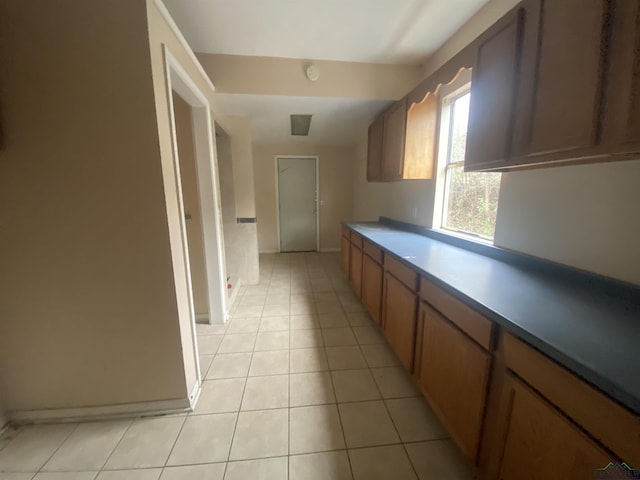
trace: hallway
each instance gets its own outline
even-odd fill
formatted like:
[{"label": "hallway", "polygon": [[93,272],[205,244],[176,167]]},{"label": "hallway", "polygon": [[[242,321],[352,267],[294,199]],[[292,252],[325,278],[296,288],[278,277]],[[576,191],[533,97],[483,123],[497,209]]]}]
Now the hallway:
[{"label": "hallway", "polygon": [[338,254],[269,254],[260,257],[260,284],[241,288],[229,324],[222,326],[197,325],[203,388],[196,410],[189,415],[78,424],[30,426],[4,435],[0,442],[0,480],[130,480],[252,479],[357,480],[383,479],[458,480],[473,478],[446,434],[353,294],[340,269]]}]

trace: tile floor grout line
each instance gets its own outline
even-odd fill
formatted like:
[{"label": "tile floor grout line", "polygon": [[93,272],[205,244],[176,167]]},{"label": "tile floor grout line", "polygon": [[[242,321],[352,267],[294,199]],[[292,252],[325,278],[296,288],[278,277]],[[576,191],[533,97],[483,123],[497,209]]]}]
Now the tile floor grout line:
[{"label": "tile floor grout line", "polygon": [[333,379],[333,375],[329,369],[329,378],[333,389],[334,397],[336,400],[336,411],[337,411],[341,429],[344,445],[345,450],[349,466],[349,470],[351,475],[351,479],[354,479],[353,467],[352,465],[351,458],[348,452],[349,448],[348,447],[344,425],[344,423],[342,419],[342,415],[340,411],[339,405],[337,402],[338,397]]},{"label": "tile floor grout line", "polygon": [[[73,433],[77,430],[81,423],[76,423],[74,427],[70,429],[69,433],[67,434],[54,451],[45,461],[34,474],[33,479],[39,473],[43,471],[43,469],[46,465],[67,441]],[[20,435],[18,435],[11,441],[14,441]]]},{"label": "tile floor grout line", "polygon": [[[380,387],[375,379],[374,373],[371,366],[369,364],[369,372],[380,395],[381,400],[386,411],[397,434],[403,449],[411,467],[416,479],[417,480],[419,477],[417,470],[406,448],[405,443],[402,437],[399,429],[390,411],[386,400]],[[361,344],[357,344],[363,356],[364,358],[364,352],[362,349]]]},{"label": "tile floor grout line", "polygon": [[113,455],[113,454],[122,441],[126,434],[129,430],[133,424],[136,419],[130,419],[129,424],[112,450],[111,451],[107,458],[103,463],[101,467],[98,470],[98,474],[96,478],[103,472],[105,467],[109,460]]},{"label": "tile floor grout line", "polygon": [[[240,402],[239,410],[236,416],[233,433],[231,437],[231,441],[229,445],[229,449],[227,455],[227,461],[226,461],[223,473],[223,480],[226,475],[228,467],[229,462],[231,461],[230,456],[234,442],[238,424],[239,422],[240,412],[246,391],[246,387],[248,382],[248,375],[246,375],[244,384],[242,396]],[[253,353],[252,351],[247,374],[250,371],[253,360]]]},{"label": "tile floor grout line", "polygon": [[189,418],[190,414],[186,414],[175,439],[169,452],[162,468],[161,477],[164,472],[164,470],[168,467],[168,463],[171,456],[186,424],[186,423]]},{"label": "tile floor grout line", "polygon": [[289,344],[288,355],[288,397],[287,402],[288,406],[287,419],[287,458],[286,462],[287,468],[287,480],[290,480],[290,465],[291,443],[291,360],[292,362],[291,353],[291,322],[289,316],[288,346]]}]

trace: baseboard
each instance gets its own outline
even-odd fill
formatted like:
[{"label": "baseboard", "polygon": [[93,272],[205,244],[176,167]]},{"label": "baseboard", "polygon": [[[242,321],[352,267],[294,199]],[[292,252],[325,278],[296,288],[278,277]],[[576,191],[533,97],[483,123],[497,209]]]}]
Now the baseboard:
[{"label": "baseboard", "polygon": [[209,317],[208,313],[206,314],[195,314],[195,317],[196,323],[204,323],[208,324],[209,322]]},{"label": "baseboard", "polygon": [[259,254],[273,254],[280,253],[280,251],[278,250],[265,250],[263,251],[259,251]]},{"label": "baseboard", "polygon": [[85,421],[108,420],[112,419],[184,413],[192,411],[200,393],[200,386],[199,381],[188,398],[178,399],[104,406],[83,407],[64,409],[18,410],[8,412],[7,416],[10,421],[17,424],[44,423],[60,423]]}]

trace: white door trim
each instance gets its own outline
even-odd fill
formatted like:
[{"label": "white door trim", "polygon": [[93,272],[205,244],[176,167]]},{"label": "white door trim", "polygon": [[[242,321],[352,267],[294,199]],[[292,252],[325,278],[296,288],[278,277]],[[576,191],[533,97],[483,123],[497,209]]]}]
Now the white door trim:
[{"label": "white door trim", "polygon": [[319,156],[307,155],[274,155],[275,171],[275,186],[276,196],[275,194],[276,210],[277,252],[281,252],[280,218],[279,197],[279,179],[278,158],[285,158],[314,159],[316,172],[315,173],[316,192],[315,205],[316,229],[316,251],[320,252],[320,221],[320,195],[319,172]]},{"label": "white door trim", "polygon": [[198,87],[167,47],[163,44],[163,53],[167,99],[169,114],[173,159],[179,208],[182,254],[185,265],[186,279],[189,301],[189,310],[194,358],[196,369],[196,385],[190,387],[189,400],[192,406],[197,400],[202,380],[199,361],[196,326],[196,320],[190,271],[188,248],[181,183],[173,98],[174,91],[191,106],[196,172],[201,215],[209,314],[209,323],[224,323],[227,317],[226,306],[227,299],[226,278],[222,238],[222,225],[218,214],[219,208],[219,187],[217,175],[217,165],[210,105],[207,97]]}]

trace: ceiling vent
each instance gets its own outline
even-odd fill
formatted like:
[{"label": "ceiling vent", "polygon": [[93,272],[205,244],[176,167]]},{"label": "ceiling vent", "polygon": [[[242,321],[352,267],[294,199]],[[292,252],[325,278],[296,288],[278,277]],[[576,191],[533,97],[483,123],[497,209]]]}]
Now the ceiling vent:
[{"label": "ceiling vent", "polygon": [[312,115],[298,114],[290,114],[291,124],[291,135],[298,136],[308,136]]}]

